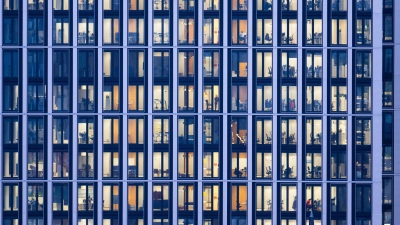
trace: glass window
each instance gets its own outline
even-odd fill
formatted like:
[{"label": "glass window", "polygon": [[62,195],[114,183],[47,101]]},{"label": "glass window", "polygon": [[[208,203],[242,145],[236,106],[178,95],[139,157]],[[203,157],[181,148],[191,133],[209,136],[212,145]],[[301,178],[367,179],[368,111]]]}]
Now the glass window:
[{"label": "glass window", "polygon": [[[332,19],[332,24],[331,22],[332,29],[331,44],[334,45],[346,45],[347,43],[347,19]],[[340,0],[335,0],[332,2],[338,1]]]},{"label": "glass window", "polygon": [[81,0],[83,1],[79,1],[78,6],[78,10],[92,10],[90,11],[94,10],[95,6],[94,1],[92,0]]},{"label": "glass window", "polygon": [[84,118],[86,117],[80,117],[78,120],[78,144],[93,144],[94,142],[94,132],[95,134],[94,127],[94,119],[90,117]]},{"label": "glass window", "polygon": [[[244,184],[231,184],[231,208],[232,212],[239,211],[247,211],[247,186]],[[243,224],[241,223],[236,223],[238,224]],[[236,224],[235,223],[231,223],[234,224]]]},{"label": "glass window", "polygon": [[384,142],[386,142],[391,143],[394,136],[393,135],[393,114],[389,112],[383,112],[382,125],[383,123],[382,129],[383,135],[382,137]]},{"label": "glass window", "polygon": [[232,118],[231,122],[232,140],[232,144],[246,144],[247,142],[247,119],[243,118]]},{"label": "glass window", "polygon": [[119,137],[120,139],[119,132],[120,128],[119,119],[117,118],[104,118],[103,121],[103,144],[118,144],[119,142]]},{"label": "glass window", "polygon": [[156,144],[168,144],[169,142],[169,119],[167,118],[163,118],[165,119],[154,119],[153,122],[153,143]]},{"label": "glass window", "polygon": [[322,1],[320,0],[307,0],[307,7],[306,5],[307,11],[322,11]]},{"label": "glass window", "polygon": [[93,184],[78,184],[78,211],[93,211],[94,207],[94,204],[97,203],[94,193],[94,188]]},{"label": "glass window", "polygon": [[18,78],[20,73],[19,68],[20,63],[19,52],[18,50],[4,50],[3,53],[3,68],[2,70],[3,74],[3,78]]},{"label": "glass window", "polygon": [[43,117],[35,117],[32,116],[28,117],[28,144],[43,144],[44,142],[45,133],[44,132],[44,122]]},{"label": "glass window", "polygon": [[53,144],[68,144],[69,142],[70,131],[69,124],[69,118],[58,117],[53,119],[53,132],[52,130],[53,136]]},{"label": "glass window", "polygon": [[4,149],[3,152],[3,177],[6,178],[17,178],[19,177],[20,165],[19,153],[18,150],[12,150],[14,151]]},{"label": "glass window", "polygon": [[261,152],[261,149],[259,153],[258,151],[256,154],[256,178],[261,179],[271,179],[272,177],[272,153],[270,152]]},{"label": "glass window", "polygon": [[[272,44],[272,19],[257,19],[257,44]],[[268,1],[264,0],[265,4],[268,4]],[[271,62],[272,64],[272,61]]]},{"label": "glass window", "polygon": [[54,185],[53,183],[53,191],[52,189],[53,195],[52,200],[53,202],[52,209],[53,213],[55,211],[64,211],[68,212],[69,208],[69,188],[68,184],[55,183]]},{"label": "glass window", "polygon": [[119,152],[115,151],[115,149],[111,150],[106,149],[108,150],[103,150],[103,178],[111,178],[118,179],[119,177],[120,166],[119,159]]},{"label": "glass window", "polygon": [[281,44],[284,45],[291,44],[296,45],[297,43],[297,20],[295,19],[282,19],[282,28],[281,26],[282,31],[282,35]]},{"label": "glass window", "polygon": [[153,110],[156,111],[168,111],[169,109],[169,85],[154,85],[153,88]]},{"label": "glass window", "polygon": [[[87,17],[80,16],[78,20],[78,43],[79,45],[84,44],[94,44],[95,42],[95,34],[94,36],[95,29],[94,22],[94,18],[89,16]],[[93,4],[94,3],[89,3],[89,7],[93,9]],[[85,0],[81,0],[85,2],[87,1]],[[80,3],[79,3],[80,6],[82,4]],[[92,6],[90,6],[90,4],[92,4]],[[85,4],[86,3],[81,3],[83,4]]]},{"label": "glass window", "polygon": [[322,154],[319,152],[314,152],[308,151],[306,154],[306,178],[309,179],[321,179],[322,175]]},{"label": "glass window", "polygon": [[153,9],[156,10],[169,10],[170,5],[169,4],[170,1],[168,0],[157,0],[155,1],[154,2]]},{"label": "glass window", "polygon": [[392,204],[393,194],[393,179],[389,177],[383,177],[382,181],[383,189],[383,204],[385,205]]},{"label": "glass window", "polygon": [[120,60],[119,51],[115,51],[111,50],[109,51],[104,51],[103,54],[103,77],[118,77],[120,72]]},{"label": "glass window", "polygon": [[257,96],[256,94],[257,100],[257,111],[260,112],[271,112],[272,110],[273,105],[272,100],[272,85],[268,85],[260,86],[262,85],[257,85]]},{"label": "glass window", "polygon": [[[306,30],[307,28],[307,37],[306,42],[307,40],[307,45],[322,45],[322,19],[307,19]],[[310,3],[308,2],[313,2],[313,0],[308,0],[307,3],[308,4]],[[318,0],[314,0],[316,1],[323,2],[319,0]]]},{"label": "glass window", "polygon": [[194,173],[195,165],[194,167],[195,156],[193,152],[188,152],[184,151],[186,152],[179,152],[178,155],[178,178],[193,178],[195,177]]},{"label": "glass window", "polygon": [[89,179],[94,177],[94,156],[93,149],[86,149],[80,148],[78,154],[78,178],[89,178]]},{"label": "glass window", "polygon": [[[18,44],[19,40],[19,28],[20,30],[19,24],[19,20],[16,16],[15,18],[10,16],[11,17],[3,17],[3,44],[8,45],[14,45]],[[4,8],[7,8],[6,3],[10,4],[8,6],[10,10],[13,10],[18,8],[18,6],[16,2],[19,2],[16,0],[10,0],[10,2],[6,0]]]},{"label": "glass window", "polygon": [[282,0],[282,10],[286,11],[288,10],[290,11],[297,10],[297,0]]},{"label": "glass window", "polygon": [[178,122],[178,136],[179,144],[188,144],[193,145],[195,142],[195,121],[194,117],[179,117]]},{"label": "glass window", "polygon": [[119,1],[117,0],[107,0],[103,1],[103,10],[119,10]]},{"label": "glass window", "polygon": [[356,10],[359,11],[371,11],[371,0],[360,0],[356,2]]},{"label": "glass window", "polygon": [[219,194],[220,188],[218,184],[204,184],[203,189],[203,210],[204,216],[202,217],[207,217],[206,215],[206,211],[213,211],[218,212],[219,210],[219,203],[220,205],[219,198],[220,200]]},{"label": "glass window", "polygon": [[296,153],[281,153],[281,178],[284,179],[295,179],[297,176],[297,158]]},{"label": "glass window", "polygon": [[322,210],[322,190],[320,185],[306,185],[305,190],[306,188],[306,192],[305,205],[306,211],[321,212]]},{"label": "glass window", "polygon": [[181,45],[194,44],[195,42],[194,29],[195,31],[195,20],[192,18],[186,18],[184,19],[180,18],[178,22],[178,28],[179,32],[178,36],[179,44]]},{"label": "glass window", "polygon": [[288,119],[284,118],[282,119],[281,120],[281,144],[284,145],[288,144],[291,145],[296,145],[297,141],[297,124],[296,119]]},{"label": "glass window", "polygon": [[355,178],[358,179],[371,179],[371,172],[372,160],[371,153],[367,151],[368,152],[361,151],[357,151],[355,158],[356,163],[355,164]]},{"label": "glass window", "polygon": [[118,211],[119,207],[120,198],[119,193],[120,192],[118,184],[107,184],[103,186],[103,212],[106,211]]},{"label": "glass window", "polygon": [[153,76],[156,77],[169,77],[170,75],[170,55],[168,51],[155,51],[153,54]]},{"label": "glass window", "polygon": [[70,98],[69,93],[70,95],[70,89],[69,85],[53,84],[53,110],[56,111],[69,111],[69,105]]},{"label": "glass window", "polygon": [[78,73],[79,77],[94,77],[95,75],[95,60],[96,60],[94,51],[91,50],[87,51],[83,50],[79,50],[78,57],[79,60],[78,65],[78,69],[79,67]]},{"label": "glass window", "polygon": [[[28,44],[43,44],[44,42],[44,21],[43,17],[36,17],[38,18],[33,17],[29,17],[28,20]],[[28,3],[28,8],[31,7],[30,3]],[[43,9],[43,2],[39,2],[39,4],[41,3]]]},{"label": "glass window", "polygon": [[355,36],[356,41],[355,41],[357,45],[370,45],[372,42],[372,20],[370,19],[357,19],[356,24],[356,38]]},{"label": "glass window", "polygon": [[[69,44],[69,18],[57,17],[56,16],[53,20],[53,44]],[[63,0],[65,1],[67,0]]]},{"label": "glass window", "polygon": [[247,85],[237,85],[233,86],[232,84],[232,90],[231,88],[232,96],[231,94],[232,102],[232,111],[242,111],[246,112],[247,110]]},{"label": "glass window", "polygon": [[383,41],[386,42],[392,42],[393,40],[393,15],[388,13],[386,14],[384,14],[383,17],[384,22],[383,23]]},{"label": "glass window", "polygon": [[70,71],[71,66],[70,63],[70,52],[67,50],[54,50],[53,53],[53,77],[65,77],[67,78],[71,76]]},{"label": "glass window", "polygon": [[331,133],[330,137],[331,145],[347,145],[347,122],[345,118],[332,118],[331,121]]},{"label": "glass window", "polygon": [[[256,215],[258,211],[259,212],[272,211],[272,205],[273,201],[272,196],[272,189],[271,185],[263,185],[259,184],[261,185],[256,185],[256,198],[255,196],[256,202]],[[264,224],[264,225],[269,223],[261,223]]]},{"label": "glass window", "polygon": [[169,165],[169,152],[153,152],[153,178],[167,178],[170,176]]},{"label": "glass window", "polygon": [[144,26],[145,26],[143,18],[129,18],[128,25],[128,44],[132,45],[143,44],[144,44],[145,35],[144,30]]},{"label": "glass window", "polygon": [[347,87],[345,86],[333,86],[332,84],[331,89],[331,112],[346,112],[347,110]]},{"label": "glass window", "polygon": [[47,202],[43,199],[47,196],[44,195],[45,191],[43,184],[28,184],[27,197],[28,212],[29,211],[43,211],[44,207],[43,203]]},{"label": "glass window", "polygon": [[288,211],[296,211],[297,209],[297,187],[293,185],[282,185],[281,188],[280,193],[281,201],[281,209],[283,212]]},{"label": "glass window", "polygon": [[310,118],[306,119],[306,132],[305,137],[306,141],[306,145],[321,145],[322,139],[322,123],[321,119],[308,119]]},{"label": "glass window", "polygon": [[356,66],[355,70],[356,74],[356,78],[371,78],[372,76],[372,56],[371,52],[369,52],[357,51],[356,56]]},{"label": "glass window", "polygon": [[136,184],[128,184],[128,200],[127,198],[128,204],[128,213],[132,211],[143,211],[144,209],[144,199],[146,196],[144,193],[144,185],[142,184],[138,184],[134,183]]},{"label": "glass window", "polygon": [[358,118],[357,118],[355,122],[356,139],[355,141],[356,145],[371,145],[371,119],[367,118],[362,118],[364,119]]},{"label": "glass window", "polygon": [[282,52],[282,77],[285,78],[296,78],[297,76],[297,52]]},{"label": "glass window", "polygon": [[383,146],[383,171],[385,172],[389,172],[393,170],[393,155],[392,146]]},{"label": "glass window", "polygon": [[206,10],[219,10],[219,0],[204,0],[204,4],[203,9]]},{"label": "glass window", "polygon": [[332,11],[347,11],[347,0],[332,0]]},{"label": "glass window", "polygon": [[[13,184],[3,183],[3,211],[13,211],[18,212],[20,203],[20,199],[19,186],[18,184]],[[17,223],[9,223],[12,224],[19,224]],[[15,221],[13,222],[18,222],[18,218],[17,221],[13,220]]]},{"label": "glass window", "polygon": [[269,118],[258,117],[256,121],[256,134],[257,140],[256,140],[258,145],[271,145],[272,143],[272,120],[269,116]]},{"label": "glass window", "polygon": [[117,44],[120,42],[119,23],[119,19],[117,18],[104,18],[103,21],[103,43],[106,44]]},{"label": "glass window", "polygon": [[331,162],[330,174],[330,178],[333,179],[346,179],[347,177],[347,156],[346,152],[342,152],[332,151],[331,153],[330,164]]},{"label": "glass window", "polygon": [[[41,50],[35,51],[37,50],[29,50],[28,53],[28,77],[36,77],[36,78],[45,76],[44,75],[45,59],[45,55],[43,51]],[[18,60],[17,56],[12,55],[14,56],[12,57],[6,56],[7,58],[6,60],[4,57],[3,55],[3,60],[10,61],[8,60],[13,59],[13,61]],[[13,73],[18,73],[18,66],[13,64],[14,68],[12,69]],[[19,75],[17,74],[14,75],[16,76],[12,75],[11,77],[17,77]],[[3,54],[6,55],[6,53],[4,50]],[[2,70],[5,70],[4,66]],[[11,66],[7,68],[11,68]]]},{"label": "glass window", "polygon": [[292,112],[296,112],[297,110],[297,86],[291,85],[282,85],[281,90],[282,100],[281,107],[281,111],[284,112],[288,112],[286,111]]},{"label": "glass window", "polygon": [[138,152],[138,150],[134,152],[130,148],[130,152],[128,152],[128,178],[143,178],[144,176],[144,166],[146,165],[144,159],[144,152]]},{"label": "glass window", "polygon": [[232,40],[232,44],[247,44],[248,35],[247,34],[247,20],[245,19],[241,19],[233,18],[231,22]]},{"label": "glass window", "polygon": [[232,152],[232,159],[231,177],[234,178],[247,178],[247,153],[245,152]]},{"label": "glass window", "polygon": [[257,51],[257,68],[256,72],[257,74],[257,78],[271,78],[273,73],[272,62],[272,52],[269,51],[267,52],[262,51],[264,52],[259,51],[258,53]]},{"label": "glass window", "polygon": [[335,185],[332,184],[330,188],[330,196],[331,202],[330,206],[332,215],[333,215],[337,212],[341,212],[345,213],[347,210],[347,188],[345,184],[341,184]]},{"label": "glass window", "polygon": [[220,59],[220,55],[219,51],[207,50],[206,49],[203,53],[203,67],[204,65],[203,72],[203,76],[206,77],[218,77],[220,72],[220,63],[219,65]]},{"label": "glass window", "polygon": [[367,85],[357,85],[356,88],[356,98],[355,102],[356,112],[371,112],[371,101],[372,95],[371,90],[371,86]]},{"label": "glass window", "polygon": [[203,144],[219,144],[220,129],[219,118],[205,117],[203,123]]},{"label": "glass window", "polygon": [[[153,44],[168,44],[170,43],[169,34],[170,30],[169,19],[167,18],[154,18],[153,21],[153,33],[154,31],[153,40]],[[162,1],[167,1],[165,0],[159,0]]]},{"label": "glass window", "polygon": [[4,3],[3,11],[4,10],[18,10],[18,5],[19,1],[17,0],[5,0]]},{"label": "glass window", "polygon": [[273,3],[272,5],[272,0],[257,0],[257,10],[260,11],[272,11]]},{"label": "glass window", "polygon": [[18,111],[19,107],[19,85],[11,85],[3,84],[3,110],[6,111]]},{"label": "glass window", "polygon": [[144,123],[144,118],[133,118],[133,117],[128,119],[128,143],[131,144],[144,144],[145,127]]},{"label": "glass window", "polygon": [[371,212],[371,186],[367,184],[357,184],[355,188],[355,206],[356,216],[363,213],[368,213],[369,217]]},{"label": "glass window", "polygon": [[78,110],[81,111],[91,111],[95,110],[95,102],[94,97],[95,93],[94,89],[94,85],[79,85],[78,88],[78,100],[80,100],[78,103]]},{"label": "glass window", "polygon": [[207,85],[203,86],[203,91],[204,103],[203,110],[206,111],[219,111],[219,99],[220,101],[218,94],[219,96],[219,85]]},{"label": "glass window", "polygon": [[70,164],[69,160],[69,156],[68,152],[56,152],[54,149],[53,154],[53,177],[64,178],[68,178],[69,170],[69,164]]},{"label": "glass window", "polygon": [[220,34],[220,22],[219,18],[204,18],[203,21],[203,29],[204,31],[203,44],[219,44]]},{"label": "glass window", "polygon": [[347,53],[344,51],[332,51],[331,54],[331,78],[347,78]]},{"label": "glass window", "polygon": [[[157,184],[153,185],[153,212],[160,211],[167,211],[167,213],[170,209],[169,194],[170,194],[169,189],[169,185],[167,184]],[[160,223],[158,224],[162,224],[164,223]],[[168,224],[168,223],[169,222],[165,223]]]},{"label": "glass window", "polygon": [[120,110],[119,107],[119,85],[104,85],[103,90],[103,109],[104,111],[111,110],[116,111]]},{"label": "glass window", "polygon": [[203,156],[203,178],[218,178],[219,176],[219,153],[218,151],[214,151],[208,152],[209,151],[204,151]]},{"label": "glass window", "polygon": [[12,144],[18,144],[19,142],[19,135],[20,137],[19,131],[20,133],[19,118],[17,117],[3,117],[3,145]]},{"label": "glass window", "polygon": [[53,9],[56,10],[69,10],[69,0],[53,0]]},{"label": "glass window", "polygon": [[[179,212],[182,211],[194,211],[195,204],[196,202],[194,198],[195,188],[193,184],[180,184],[182,185],[178,185],[178,216],[181,216]],[[189,216],[193,218],[193,214]]]}]

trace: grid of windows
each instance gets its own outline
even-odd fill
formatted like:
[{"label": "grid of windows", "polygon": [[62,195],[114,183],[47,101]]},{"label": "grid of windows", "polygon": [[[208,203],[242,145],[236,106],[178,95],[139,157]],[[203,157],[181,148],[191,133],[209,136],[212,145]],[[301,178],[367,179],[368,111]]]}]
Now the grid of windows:
[{"label": "grid of windows", "polygon": [[[0,22],[3,26],[0,55],[1,117],[1,191],[4,202],[1,209],[3,224],[109,224],[307,224],[312,211],[315,224],[374,224],[380,222],[371,215],[380,215],[384,224],[393,224],[394,196],[394,126],[395,43],[394,34],[396,5],[390,0],[228,0],[153,0],[106,0],[99,2],[88,0],[71,1],[67,0],[3,0]],[[383,198],[383,207],[378,210],[371,202]],[[382,184],[376,175],[380,165],[384,174]],[[374,23],[372,15],[382,15],[382,24]],[[372,95],[382,89],[382,100]],[[373,134],[381,130],[382,138],[374,139]],[[375,155],[382,147],[382,161]],[[375,190],[381,184],[382,192]]]}]

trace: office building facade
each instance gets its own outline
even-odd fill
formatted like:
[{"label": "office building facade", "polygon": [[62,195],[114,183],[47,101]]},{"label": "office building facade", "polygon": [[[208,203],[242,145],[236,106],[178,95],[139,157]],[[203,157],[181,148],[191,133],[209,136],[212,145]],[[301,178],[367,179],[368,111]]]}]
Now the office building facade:
[{"label": "office building facade", "polygon": [[400,39],[400,30],[394,29],[400,19],[400,3],[390,0],[166,0],[75,0],[0,0],[0,60],[1,64],[0,121],[0,176],[1,184],[0,223],[7,225],[28,224],[32,225],[151,224],[237,224],[278,225],[308,224],[312,210],[314,224],[333,225],[400,224],[399,193],[394,192],[400,185],[400,153],[396,150],[400,144],[400,102],[394,100],[400,89],[394,89],[395,84],[400,84]]}]

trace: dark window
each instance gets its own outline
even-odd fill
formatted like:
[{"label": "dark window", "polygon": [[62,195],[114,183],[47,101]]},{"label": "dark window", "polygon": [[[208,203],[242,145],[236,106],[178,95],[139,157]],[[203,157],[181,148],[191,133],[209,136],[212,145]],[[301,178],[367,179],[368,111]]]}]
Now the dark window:
[{"label": "dark window", "polygon": [[360,118],[360,117],[355,120],[355,139],[356,137],[355,144],[358,145],[364,146],[368,145],[371,145],[371,119],[369,118]]},{"label": "dark window", "polygon": [[43,44],[44,42],[44,22],[43,18],[39,17],[37,18],[31,17],[29,18],[28,19],[28,44]]},{"label": "dark window", "polygon": [[155,217],[161,216],[159,212],[167,212],[171,209],[170,206],[170,200],[169,202],[170,195],[169,184],[154,184],[153,187],[153,213]]},{"label": "dark window", "polygon": [[[14,45],[18,44],[19,40],[19,19],[15,17],[10,16],[8,17],[3,17],[3,44],[8,45]],[[13,1],[17,2],[16,0]],[[14,0],[10,0],[12,1]]]},{"label": "dark window", "polygon": [[52,130],[53,136],[53,144],[68,144],[70,139],[70,129],[69,118],[65,117],[57,117],[53,119],[53,132]]},{"label": "dark window", "polygon": [[20,73],[19,69],[20,61],[19,56],[19,52],[16,50],[4,50],[3,53],[3,78],[13,77],[15,78],[19,77],[19,73]]},{"label": "dark window", "polygon": [[[68,212],[70,203],[69,189],[69,185],[68,184],[60,183],[54,183],[53,186],[53,196],[52,201],[53,199],[53,204],[52,211],[55,212],[55,211],[60,212],[60,211],[64,212]],[[60,223],[60,225],[64,225],[66,223]],[[69,221],[67,220],[66,220],[67,222]]]},{"label": "dark window", "polygon": [[355,178],[358,179],[371,179],[371,175],[372,159],[371,152],[365,151],[360,151],[356,153],[356,155],[355,162],[356,160],[355,167]]},{"label": "dark window", "polygon": [[386,42],[392,42],[393,40],[393,14],[384,14],[383,17],[383,41]]},{"label": "dark window", "polygon": [[4,7],[2,8],[6,11],[7,10],[18,10],[19,5],[19,1],[17,0],[5,0],[4,3]]},{"label": "dark window", "polygon": [[[333,218],[340,213],[344,213],[347,211],[347,188],[345,184],[341,184],[333,185],[333,183],[330,187],[330,202],[331,200],[330,208],[331,214]],[[345,214],[342,215],[342,216],[345,221],[346,218]]]},{"label": "dark window", "polygon": [[[28,212],[36,211],[43,211],[44,209],[44,205],[47,203],[46,198],[47,196],[43,194],[47,192],[45,192],[46,187],[42,184],[28,184],[27,191],[27,196]],[[28,217],[30,217],[30,214],[28,214]],[[43,213],[41,216],[43,217]],[[43,219],[41,219],[42,221],[43,223]],[[38,223],[33,223],[36,224]]]}]

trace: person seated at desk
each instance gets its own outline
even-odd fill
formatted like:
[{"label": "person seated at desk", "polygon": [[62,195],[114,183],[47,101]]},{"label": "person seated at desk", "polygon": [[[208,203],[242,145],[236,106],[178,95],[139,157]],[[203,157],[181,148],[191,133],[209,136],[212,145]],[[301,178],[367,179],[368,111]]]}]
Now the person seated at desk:
[{"label": "person seated at desk", "polygon": [[312,208],[311,203],[311,199],[308,199],[306,203],[306,209],[307,211],[311,210],[311,206]]},{"label": "person seated at desk", "polygon": [[239,42],[244,41],[242,42],[246,43],[246,38],[247,36],[242,30],[239,34]]},{"label": "person seated at desk", "polygon": [[242,177],[243,173],[243,172],[240,171],[236,168],[235,167],[234,173],[236,176],[237,177]]}]

